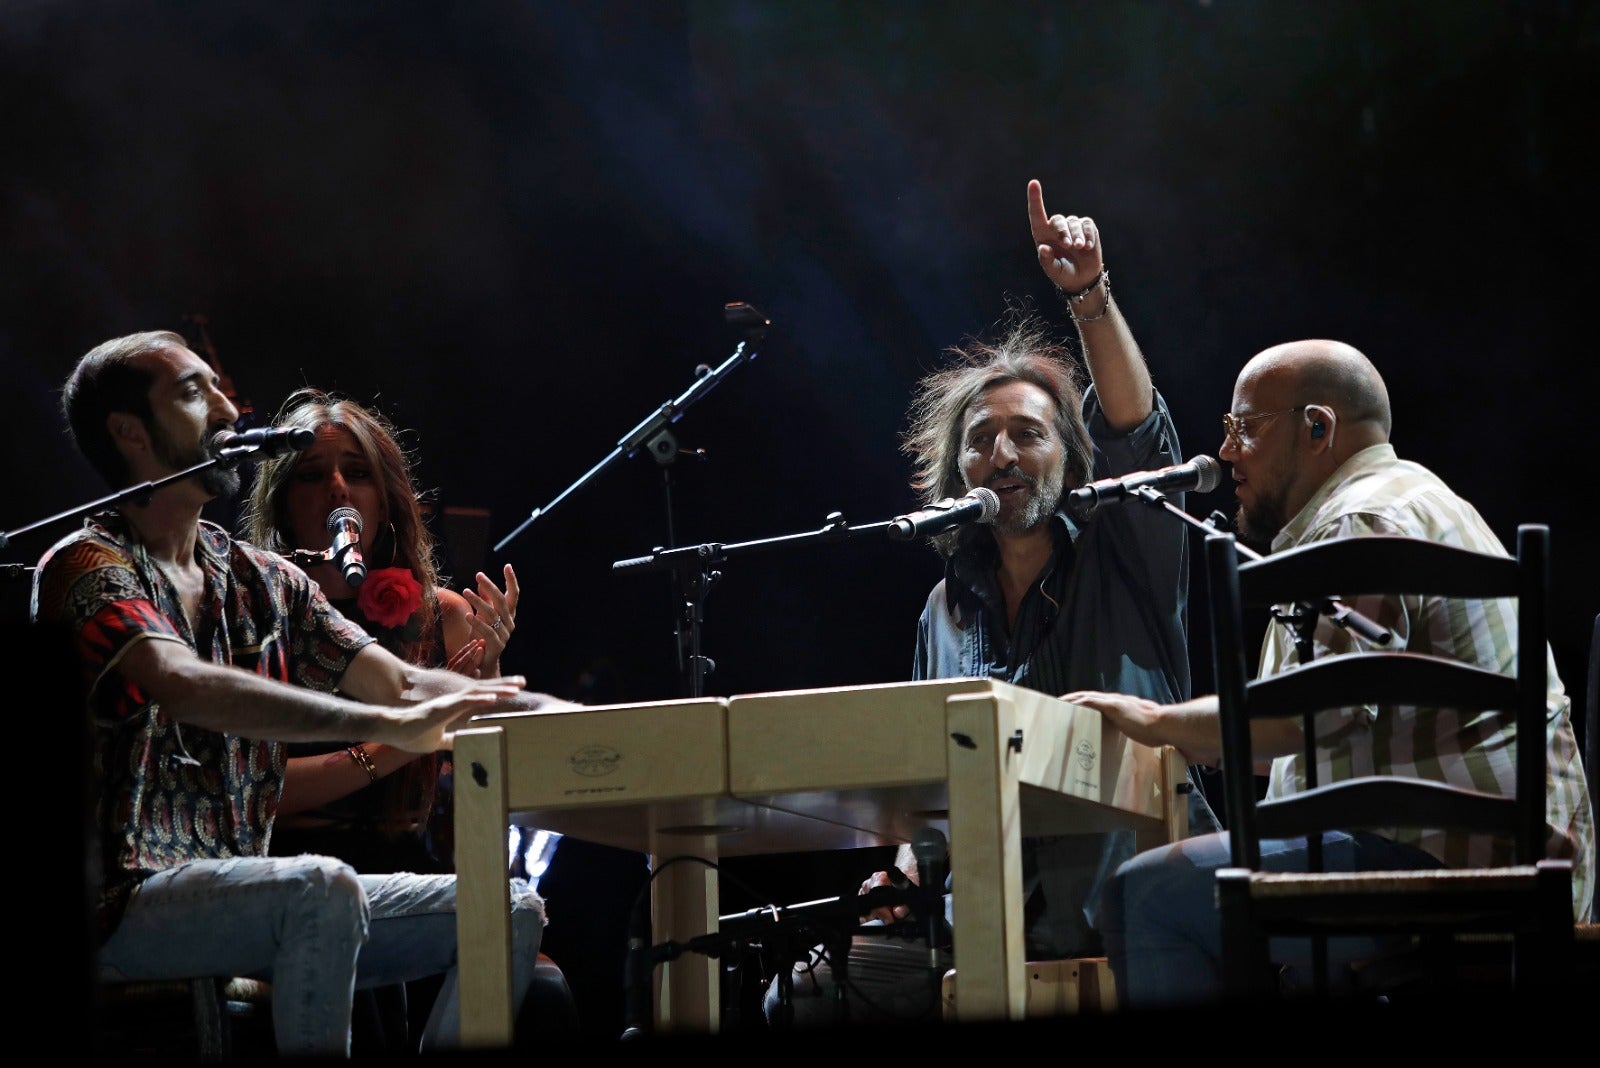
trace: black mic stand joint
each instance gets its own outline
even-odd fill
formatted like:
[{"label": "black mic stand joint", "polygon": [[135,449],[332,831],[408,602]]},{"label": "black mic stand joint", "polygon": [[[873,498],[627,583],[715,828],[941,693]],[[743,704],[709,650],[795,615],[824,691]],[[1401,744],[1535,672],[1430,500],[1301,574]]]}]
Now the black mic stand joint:
[{"label": "black mic stand joint", "polygon": [[678,646],[680,653],[680,669],[688,680],[688,690],[691,697],[704,696],[706,677],[715,671],[715,661],[702,654],[701,639],[705,617],[705,602],[711,590],[722,579],[722,572],[712,567],[718,554],[712,553],[702,558],[702,566],[693,570],[684,567],[676,572],[682,600],[678,638]]},{"label": "black mic stand joint", "polygon": [[890,526],[889,522],[870,523],[851,527],[840,512],[832,512],[823,527],[813,531],[735,543],[710,542],[673,548],[655,546],[650,555],[615,561],[612,566],[614,572],[673,571],[681,599],[677,625],[680,668],[686,679],[687,696],[704,697],[705,677],[715,670],[715,662],[701,652],[701,632],[704,621],[704,603],[710,591],[723,577],[722,566],[735,555],[814,541],[839,542],[860,534],[882,531]]}]

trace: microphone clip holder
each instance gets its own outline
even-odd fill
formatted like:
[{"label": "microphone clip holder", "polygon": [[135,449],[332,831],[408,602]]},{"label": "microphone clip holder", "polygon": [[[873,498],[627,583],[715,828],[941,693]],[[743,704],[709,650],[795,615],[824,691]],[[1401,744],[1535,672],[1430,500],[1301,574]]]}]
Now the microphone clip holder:
[{"label": "microphone clip holder", "polygon": [[218,466],[232,469],[242,460],[263,450],[260,444],[242,444],[240,445],[228,445],[216,448],[213,454]]}]

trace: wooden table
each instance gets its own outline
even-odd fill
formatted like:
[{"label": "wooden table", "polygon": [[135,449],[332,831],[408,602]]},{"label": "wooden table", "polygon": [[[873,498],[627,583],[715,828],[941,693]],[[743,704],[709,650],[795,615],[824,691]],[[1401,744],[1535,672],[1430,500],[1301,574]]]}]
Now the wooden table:
[{"label": "wooden table", "polygon": [[[818,851],[907,843],[923,827],[937,826],[949,836],[951,866],[965,890],[953,921],[962,1019],[1022,1019],[1025,1007],[1020,841],[1023,836],[1133,828],[1142,849],[1181,837],[1186,827],[1185,770],[1181,756],[1133,743],[1086,708],[1010,684],[979,678],[807,690],[477,717],[455,736],[454,781],[462,1038],[467,1047],[509,1047],[512,1024],[507,828],[514,821],[651,856],[652,938],[682,942],[718,930],[718,886],[715,869],[678,858]],[[715,1031],[719,1026],[720,982],[714,959],[689,953],[655,970],[656,1029]]]}]

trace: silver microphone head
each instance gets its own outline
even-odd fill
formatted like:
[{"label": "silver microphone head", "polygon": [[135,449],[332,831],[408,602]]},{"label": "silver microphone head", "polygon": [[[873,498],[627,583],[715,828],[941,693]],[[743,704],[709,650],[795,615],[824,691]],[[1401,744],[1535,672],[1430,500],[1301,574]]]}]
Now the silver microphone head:
[{"label": "silver microphone head", "polygon": [[337,534],[342,524],[347,521],[352,524],[357,535],[362,532],[362,520],[359,512],[352,507],[342,506],[333,510],[326,519],[326,530],[331,535]]},{"label": "silver microphone head", "polygon": [[1196,487],[1197,491],[1203,493],[1212,491],[1218,486],[1221,476],[1221,468],[1219,462],[1214,458],[1208,455],[1200,455],[1195,457],[1190,461],[1196,469],[1198,479]]},{"label": "silver microphone head", "polygon": [[1000,502],[997,494],[989,488],[980,486],[971,490],[969,494],[980,502],[981,512],[975,521],[984,524],[991,524],[996,520],[1000,506]]}]

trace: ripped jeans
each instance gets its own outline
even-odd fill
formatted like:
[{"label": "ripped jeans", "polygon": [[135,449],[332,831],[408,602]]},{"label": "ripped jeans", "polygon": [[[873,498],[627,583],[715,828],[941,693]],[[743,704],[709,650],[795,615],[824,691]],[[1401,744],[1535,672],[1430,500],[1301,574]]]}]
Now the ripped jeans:
[{"label": "ripped jeans", "polygon": [[[456,964],[455,875],[361,875],[334,858],[304,855],[293,857],[251,857],[193,861],[151,876],[134,891],[122,920],[97,955],[101,978],[139,980],[224,975],[270,980],[275,1038],[279,1057],[350,1056],[350,1018],[354,990],[445,974],[445,979],[421,1039],[421,1052],[449,1049],[459,1046],[459,1007]],[[542,900],[520,879],[511,880],[514,1004],[519,1006],[532,982],[545,919]]]}]

